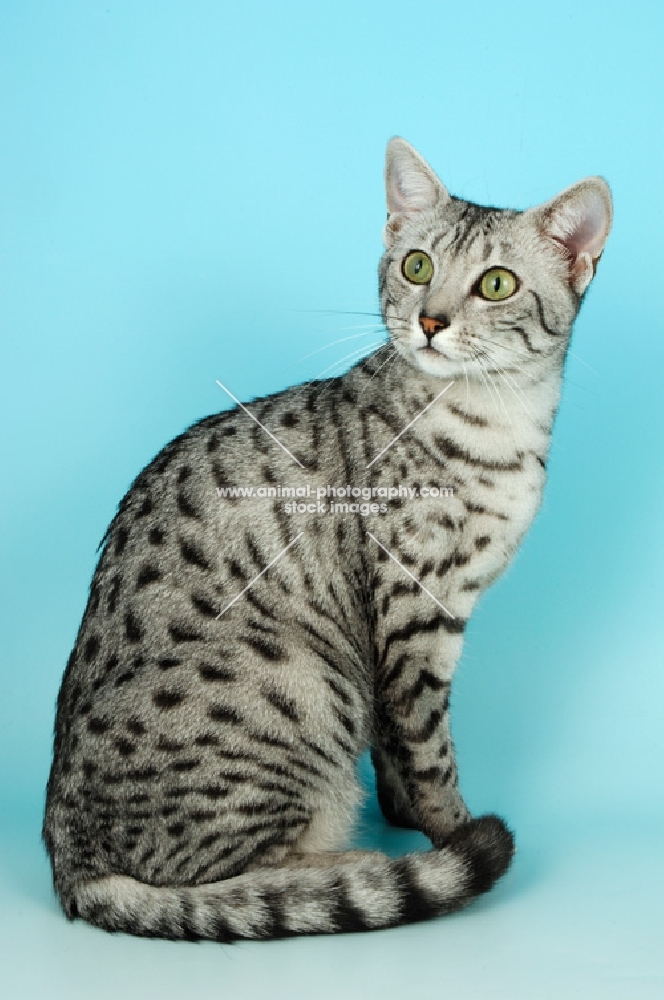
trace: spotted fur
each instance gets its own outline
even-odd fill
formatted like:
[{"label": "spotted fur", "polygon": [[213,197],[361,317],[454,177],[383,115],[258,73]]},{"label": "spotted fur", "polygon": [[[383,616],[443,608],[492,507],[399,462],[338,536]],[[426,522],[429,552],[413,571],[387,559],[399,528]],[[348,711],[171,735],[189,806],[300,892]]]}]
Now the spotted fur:
[{"label": "spotted fur", "polygon": [[[467,621],[480,594],[508,564],[539,505],[570,330],[610,229],[611,201],[605,182],[591,177],[540,208],[520,212],[483,208],[451,197],[424,161],[401,139],[388,145],[386,251],[380,266],[380,296],[390,343],[329,383],[297,387],[254,401],[252,411],[305,468],[307,481],[373,486],[441,484],[454,487],[452,498],[393,501],[387,515],[347,516],[287,514],[282,501],[218,498],[216,486],[290,484],[301,470],[241,408],[205,418],[169,444],[134,481],[107,532],[79,634],[60,690],[43,832],[64,911],[111,931],[174,938],[259,938],[386,927],[451,912],[488,890],[509,866],[514,841],[503,821],[491,815],[472,820],[460,794],[449,724],[450,688]],[[368,746],[372,749],[380,806],[390,822],[424,831],[434,849],[396,859],[372,852],[344,852],[360,796],[355,763]],[[518,276],[518,292],[501,303],[478,296],[478,280],[493,265],[508,268]],[[400,263],[413,248],[427,252],[434,276],[425,286],[408,283]],[[300,534],[285,556],[262,572]]]}]

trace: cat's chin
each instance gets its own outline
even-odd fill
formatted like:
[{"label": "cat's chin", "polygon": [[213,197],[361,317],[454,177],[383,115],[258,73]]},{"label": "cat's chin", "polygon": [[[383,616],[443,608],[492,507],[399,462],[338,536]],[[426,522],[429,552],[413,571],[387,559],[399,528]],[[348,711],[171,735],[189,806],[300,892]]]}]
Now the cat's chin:
[{"label": "cat's chin", "polygon": [[459,361],[449,358],[433,348],[421,348],[413,351],[413,359],[416,366],[421,370],[428,374],[441,378],[448,378],[460,375],[462,366]]}]

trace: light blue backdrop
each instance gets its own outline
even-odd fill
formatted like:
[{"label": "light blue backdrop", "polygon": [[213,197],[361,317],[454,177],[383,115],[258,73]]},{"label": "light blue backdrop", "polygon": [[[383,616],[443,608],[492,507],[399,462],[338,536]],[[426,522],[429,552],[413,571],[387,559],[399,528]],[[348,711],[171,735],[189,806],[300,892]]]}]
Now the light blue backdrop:
[{"label": "light blue backdrop", "polygon": [[[664,7],[660,3],[564,2],[268,2],[8,0],[0,6],[0,294],[2,439],[0,758],[2,833],[2,963],[14,996],[318,996],[555,997],[661,997],[664,971],[654,933],[662,923],[663,871],[662,392],[663,62]],[[455,689],[454,721],[463,789],[474,811],[497,810],[515,826],[521,847],[514,870],[493,896],[453,919],[372,936],[219,948],[114,939],[59,916],[37,838],[57,687],[83,611],[97,544],[128,482],[165,442],[195,419],[227,405],[216,378],[243,400],[312,377],[364,341],[352,340],[304,358],[369,318],[314,310],[373,311],[383,219],[382,160],[387,138],[401,133],[425,155],[452,192],[482,203],[526,208],[590,173],[603,173],[615,192],[615,229],[576,328],[543,509],[512,569],[483,601],[471,626]],[[400,850],[417,839],[385,831],[371,803],[360,832],[365,842]]]}]

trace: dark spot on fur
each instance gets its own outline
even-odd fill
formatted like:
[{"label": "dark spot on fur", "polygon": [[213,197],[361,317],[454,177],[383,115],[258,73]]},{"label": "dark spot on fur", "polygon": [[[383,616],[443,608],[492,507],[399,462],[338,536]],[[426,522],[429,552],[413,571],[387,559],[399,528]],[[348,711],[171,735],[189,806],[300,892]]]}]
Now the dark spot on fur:
[{"label": "dark spot on fur", "polygon": [[217,799],[227,797],[230,789],[218,786],[207,786],[200,789],[201,794],[211,799]]},{"label": "dark spot on fur", "polygon": [[232,576],[238,579],[244,580],[246,579],[246,575],[244,570],[236,560],[230,559],[228,563],[229,570]]},{"label": "dark spot on fur", "polygon": [[141,518],[147,515],[152,511],[153,507],[152,501],[150,497],[145,497],[137,513],[137,518]]},{"label": "dark spot on fur", "polygon": [[127,801],[131,805],[140,805],[145,803],[149,801],[149,796],[144,793],[140,793],[129,796]]},{"label": "dark spot on fur", "polygon": [[163,734],[160,734],[156,747],[157,750],[165,752],[179,752],[184,748],[185,744],[182,742],[176,740],[170,739]]},{"label": "dark spot on fur", "polygon": [[112,579],[107,602],[107,606],[109,614],[114,613],[116,607],[121,585],[121,579],[120,575],[115,575]]},{"label": "dark spot on fur", "polygon": [[142,567],[137,578],[136,585],[137,590],[142,588],[153,582],[159,580],[161,576],[161,571],[156,567],[151,565],[147,565]]},{"label": "dark spot on fur", "polygon": [[190,564],[206,570],[210,570],[210,563],[194,542],[187,540],[181,540],[180,545],[180,550],[184,560]]},{"label": "dark spot on fur", "polygon": [[299,722],[299,718],[295,701],[281,692],[275,690],[265,689],[261,692],[268,703],[274,707],[278,712],[286,718],[295,723]]},{"label": "dark spot on fur", "polygon": [[168,629],[170,637],[176,642],[201,641],[203,637],[201,635],[185,625],[177,624],[171,624]]},{"label": "dark spot on fur", "polygon": [[231,681],[235,680],[235,673],[231,670],[227,668],[203,663],[198,668],[201,679],[211,682],[219,681],[217,682]]},{"label": "dark spot on fur", "polygon": [[180,513],[187,517],[194,519],[200,518],[200,513],[189,496],[182,491],[178,491],[177,502]]},{"label": "dark spot on fur", "polygon": [[140,641],[143,636],[143,630],[140,622],[134,611],[129,610],[125,616],[125,634],[128,641],[134,643]]},{"label": "dark spot on fur", "polygon": [[200,758],[193,759],[179,760],[173,762],[170,766],[170,770],[180,773],[188,772],[194,770],[200,763]]},{"label": "dark spot on fur", "polygon": [[100,735],[106,732],[109,728],[110,724],[107,720],[93,716],[88,721],[87,725],[88,731],[97,735]]},{"label": "dark spot on fur", "polygon": [[99,607],[101,595],[100,588],[98,584],[95,583],[91,585],[88,610],[91,615],[95,615]]},{"label": "dark spot on fur", "polygon": [[221,832],[217,831],[208,835],[202,839],[198,845],[199,849],[204,849],[210,846],[218,840],[221,836]]},{"label": "dark spot on fur", "polygon": [[217,614],[219,613],[219,609],[212,604],[208,599],[202,596],[192,595],[192,603],[199,612],[206,617],[216,618]]},{"label": "dark spot on fur", "polygon": [[104,667],[105,674],[108,674],[112,672],[119,663],[119,659],[117,654],[113,654],[107,661]]},{"label": "dark spot on fur", "polygon": [[285,654],[283,649],[263,636],[242,636],[243,641],[261,655],[265,659],[275,661],[279,661],[285,659]]},{"label": "dark spot on fur", "polygon": [[129,537],[129,530],[123,526],[122,526],[117,529],[115,537],[114,551],[116,555],[120,555],[123,552]]},{"label": "dark spot on fur", "polygon": [[116,678],[114,683],[115,687],[119,687],[130,681],[134,679],[135,675],[133,671],[129,670],[124,672]]},{"label": "dark spot on fur", "polygon": [[165,537],[165,532],[161,528],[157,527],[153,527],[149,532],[148,537],[150,544],[155,545],[159,545],[163,544]]},{"label": "dark spot on fur", "polygon": [[98,636],[92,635],[86,642],[84,648],[84,653],[83,653],[85,662],[89,664],[95,657],[100,647],[100,641]]},{"label": "dark spot on fur", "polygon": [[188,815],[190,819],[195,822],[205,822],[217,817],[216,811],[210,810],[195,810]]},{"label": "dark spot on fur", "polygon": [[176,690],[164,689],[160,689],[153,693],[152,700],[156,707],[163,710],[169,710],[174,708],[181,704],[184,700],[184,695],[180,692]]},{"label": "dark spot on fur", "polygon": [[229,722],[235,724],[241,723],[241,717],[235,709],[229,706],[219,704],[208,707],[208,717],[213,721],[222,723]]},{"label": "dark spot on fur", "polygon": [[219,746],[219,739],[215,736],[211,734],[205,734],[197,737],[195,740],[195,744],[202,747],[211,746]]},{"label": "dark spot on fur", "polygon": [[157,660],[158,665],[161,670],[167,670],[172,668],[172,667],[180,665],[182,661],[180,659],[173,657],[162,657]]},{"label": "dark spot on fur", "polygon": [[131,770],[127,772],[127,776],[130,780],[139,781],[148,781],[154,779],[158,773],[156,768],[149,765],[148,767]]}]

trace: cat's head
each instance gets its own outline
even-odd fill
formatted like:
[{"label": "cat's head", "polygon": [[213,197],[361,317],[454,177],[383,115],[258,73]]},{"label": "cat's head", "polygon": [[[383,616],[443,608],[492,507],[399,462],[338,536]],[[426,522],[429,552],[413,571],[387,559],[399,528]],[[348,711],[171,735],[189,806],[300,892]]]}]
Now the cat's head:
[{"label": "cat's head", "polygon": [[380,288],[382,313],[397,351],[425,372],[445,378],[466,374],[480,378],[482,370],[537,374],[544,369],[562,366],[573,322],[604,247],[612,222],[612,199],[607,183],[597,176],[584,179],[545,204],[522,212],[481,207],[451,196],[430,167],[406,141],[396,137],[388,143],[385,171],[388,217],[384,232],[385,253],[380,263]]}]

